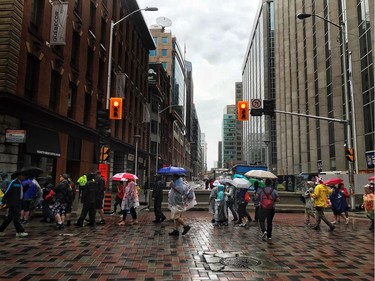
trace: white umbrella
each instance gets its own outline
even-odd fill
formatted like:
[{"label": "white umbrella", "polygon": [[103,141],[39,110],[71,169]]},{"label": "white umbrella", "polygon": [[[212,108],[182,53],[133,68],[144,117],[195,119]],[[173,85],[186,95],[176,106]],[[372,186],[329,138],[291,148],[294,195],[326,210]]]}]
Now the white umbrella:
[{"label": "white umbrella", "polygon": [[233,180],[231,179],[224,178],[226,179],[220,179],[219,182],[221,184],[229,184],[233,185]]},{"label": "white umbrella", "polygon": [[277,179],[277,176],[272,173],[272,172],[261,170],[251,170],[246,173],[245,172],[245,176],[257,178],[264,179]]},{"label": "white umbrella", "polygon": [[251,184],[248,180],[241,178],[237,178],[233,179],[231,184],[237,188],[243,188],[248,189],[251,185]]}]

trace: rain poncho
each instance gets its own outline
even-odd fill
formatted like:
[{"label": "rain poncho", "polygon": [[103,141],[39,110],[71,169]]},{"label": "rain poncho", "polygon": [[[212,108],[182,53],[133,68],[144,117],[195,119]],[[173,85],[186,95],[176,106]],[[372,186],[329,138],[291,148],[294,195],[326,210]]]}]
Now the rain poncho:
[{"label": "rain poncho", "polygon": [[226,206],[224,190],[224,185],[218,185],[218,190],[217,197],[215,200],[215,221],[218,222],[223,222],[227,220],[227,215],[226,210],[227,210]]},{"label": "rain poncho", "polygon": [[124,196],[122,201],[121,208],[123,210],[130,210],[133,206],[134,208],[139,207],[139,201],[138,194],[136,188],[136,184],[132,181],[130,181],[125,187],[124,192]]},{"label": "rain poncho", "polygon": [[188,184],[181,179],[183,178],[178,178],[175,182],[171,184],[171,188],[169,192],[168,201],[168,208],[173,212],[181,212],[186,211],[190,209],[197,204],[195,194],[193,188]]}]

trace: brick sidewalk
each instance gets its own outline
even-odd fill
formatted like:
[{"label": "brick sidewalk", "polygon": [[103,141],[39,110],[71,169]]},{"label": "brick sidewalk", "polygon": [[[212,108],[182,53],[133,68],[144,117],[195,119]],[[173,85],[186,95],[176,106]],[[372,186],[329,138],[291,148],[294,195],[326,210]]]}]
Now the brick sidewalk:
[{"label": "brick sidewalk", "polygon": [[[374,233],[368,230],[368,220],[353,217],[349,225],[340,224],[334,232],[328,232],[328,227],[322,224],[322,230],[318,232],[303,226],[303,214],[278,213],[275,217],[273,239],[271,243],[261,241],[259,228],[253,224],[247,228],[231,226],[215,228],[210,222],[211,215],[206,212],[193,211],[186,213],[186,217],[192,228],[188,235],[171,238],[168,234],[173,224],[169,221],[156,225],[152,223],[153,213],[144,210],[139,212],[139,225],[128,226],[121,228],[117,226],[118,215],[108,216],[106,225],[93,227],[76,228],[72,226],[61,231],[54,230],[53,225],[39,223],[36,219],[25,227],[30,234],[30,238],[16,238],[13,225],[9,226],[4,237],[0,238],[0,259],[1,263],[0,280],[180,280],[343,280],[374,280]],[[331,214],[327,212],[330,219]]]}]

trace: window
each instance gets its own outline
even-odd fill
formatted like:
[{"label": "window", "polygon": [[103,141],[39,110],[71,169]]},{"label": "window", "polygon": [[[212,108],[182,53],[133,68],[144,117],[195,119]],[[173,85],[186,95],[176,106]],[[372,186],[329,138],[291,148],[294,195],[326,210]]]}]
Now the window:
[{"label": "window", "polygon": [[86,78],[90,81],[92,81],[93,63],[94,53],[93,49],[89,46],[88,47],[87,56],[86,73]]},{"label": "window", "polygon": [[88,125],[89,123],[90,112],[91,106],[91,94],[86,92],[85,95],[84,112],[84,119],[83,121],[85,125]]},{"label": "window", "polygon": [[157,56],[157,50],[150,50],[149,52],[149,56],[153,57],[156,56]]},{"label": "window", "polygon": [[43,15],[43,9],[44,1],[36,0],[32,0],[31,15],[30,23],[30,27],[31,31],[39,35],[40,34],[41,34],[42,21]]},{"label": "window", "polygon": [[167,56],[168,52],[168,50],[166,49],[162,49],[162,56],[165,57]]},{"label": "window", "polygon": [[162,44],[168,44],[168,37],[162,37]]},{"label": "window", "polygon": [[61,75],[56,70],[52,70],[51,77],[50,97],[49,102],[49,108],[54,111],[57,109],[58,99],[60,95],[61,83]]},{"label": "window", "polygon": [[26,71],[25,80],[24,97],[28,100],[33,101],[36,97],[37,87],[39,72],[40,63],[38,59],[33,55],[32,54],[28,54],[27,59]]},{"label": "window", "polygon": [[80,16],[81,16],[82,8],[82,0],[75,0],[74,3],[74,12],[75,12]]},{"label": "window", "polygon": [[153,120],[151,120],[151,121],[151,132],[152,134],[156,134],[158,133],[157,126],[158,128],[157,121]]},{"label": "window", "polygon": [[104,47],[105,46],[106,38],[106,21],[102,16],[101,21],[101,43]]},{"label": "window", "polygon": [[70,118],[74,118],[75,109],[77,93],[77,87],[75,83],[70,82],[69,86],[68,99],[68,107],[67,116]]},{"label": "window", "polygon": [[76,67],[78,67],[79,63],[79,59],[80,43],[80,36],[78,32],[77,31],[73,31],[72,38],[72,42],[71,59],[71,64]]},{"label": "window", "polygon": [[95,28],[96,11],[96,7],[95,3],[91,2],[90,3],[90,13],[89,24],[89,28],[94,34]]},{"label": "window", "polygon": [[158,37],[153,37],[153,40],[156,46],[157,46],[158,42]]},{"label": "window", "polygon": [[165,70],[167,69],[167,62],[162,62],[162,65]]}]

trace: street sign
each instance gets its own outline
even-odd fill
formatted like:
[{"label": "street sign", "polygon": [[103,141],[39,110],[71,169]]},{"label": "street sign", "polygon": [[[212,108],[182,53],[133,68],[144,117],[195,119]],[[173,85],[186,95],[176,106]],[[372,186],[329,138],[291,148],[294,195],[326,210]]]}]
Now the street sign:
[{"label": "street sign", "polygon": [[251,109],[258,109],[262,107],[262,100],[260,99],[251,99]]}]

